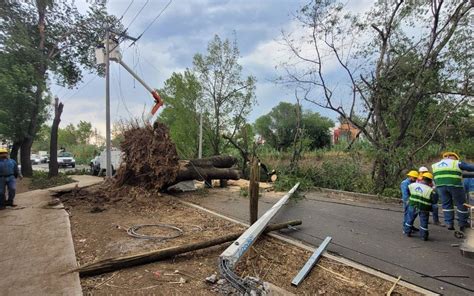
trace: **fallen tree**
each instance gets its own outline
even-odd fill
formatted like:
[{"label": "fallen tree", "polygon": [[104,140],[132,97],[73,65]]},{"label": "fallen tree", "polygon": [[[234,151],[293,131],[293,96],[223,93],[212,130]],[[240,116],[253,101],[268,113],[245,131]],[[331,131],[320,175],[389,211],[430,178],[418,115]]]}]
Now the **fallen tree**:
[{"label": "fallen tree", "polygon": [[[121,269],[149,263],[161,260],[168,259],[181,254],[206,248],[214,246],[235,240],[244,232],[240,232],[205,241],[178,246],[131,255],[119,257],[110,258],[87,264],[69,272],[78,272],[81,277],[93,276]],[[283,223],[270,225],[265,228],[264,233],[277,230],[283,229],[289,226],[295,226],[303,224],[301,220],[296,220]]]},{"label": "fallen tree", "polygon": [[137,123],[133,123],[126,127],[123,133],[124,139],[120,146],[123,156],[123,165],[118,169],[115,184],[117,188],[125,185],[140,186],[146,189],[155,189],[162,190],[172,185],[182,181],[191,180],[209,181],[213,179],[232,179],[236,180],[240,178],[240,173],[237,169],[231,168],[236,164],[237,158],[230,156],[215,156],[201,159],[183,160],[179,160],[175,145],[170,139],[168,129],[164,124],[156,122],[152,125],[148,124],[141,126]]}]

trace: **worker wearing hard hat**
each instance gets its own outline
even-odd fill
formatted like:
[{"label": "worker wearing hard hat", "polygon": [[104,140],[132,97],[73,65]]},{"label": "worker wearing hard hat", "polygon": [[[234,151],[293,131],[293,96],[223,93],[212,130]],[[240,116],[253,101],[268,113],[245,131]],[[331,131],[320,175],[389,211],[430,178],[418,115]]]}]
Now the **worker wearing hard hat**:
[{"label": "worker wearing hard hat", "polygon": [[[432,214],[433,220],[433,224],[438,225],[444,227],[445,225],[440,223],[439,218],[439,213],[438,200],[439,198],[437,194],[434,196],[433,205],[433,209]],[[423,173],[429,172],[428,168],[424,166],[423,166],[418,169],[419,175],[417,182],[421,182],[423,178],[423,176],[422,178]],[[435,188],[435,185],[433,181],[431,184],[432,188]]]},{"label": "worker wearing hard hat", "polygon": [[[401,225],[405,225],[407,217],[407,213],[409,197],[410,196],[409,187],[410,184],[415,183],[419,175],[417,171],[413,170],[412,170],[408,172],[407,177],[407,178],[402,181],[401,184],[402,201],[403,205],[404,215],[403,224]],[[418,231],[417,227],[413,227],[413,231]]]},{"label": "worker wearing hard hat", "polygon": [[416,182],[409,185],[409,189],[410,195],[407,215],[407,219],[403,228],[403,232],[408,236],[411,236],[413,224],[418,215],[420,218],[420,236],[424,241],[428,240],[429,233],[428,230],[428,226],[429,212],[432,211],[433,199],[436,193],[432,186],[433,175],[428,172],[422,173],[422,178],[421,182]]},{"label": "worker wearing hard hat", "polygon": [[[14,201],[16,190],[16,180],[19,176],[18,166],[14,160],[8,158],[8,150],[4,148],[0,148],[0,210],[5,209],[5,206],[15,207]],[[9,188],[8,189],[8,199],[5,204],[5,187]]]},{"label": "worker wearing hard hat", "polygon": [[435,183],[437,192],[441,198],[445,223],[449,230],[454,230],[454,209],[453,204],[455,204],[460,230],[463,231],[468,224],[467,220],[469,213],[467,208],[463,205],[466,201],[462,178],[462,171],[474,171],[474,164],[470,164],[465,162],[460,161],[459,155],[453,152],[445,152],[442,156],[442,160],[432,165]]}]

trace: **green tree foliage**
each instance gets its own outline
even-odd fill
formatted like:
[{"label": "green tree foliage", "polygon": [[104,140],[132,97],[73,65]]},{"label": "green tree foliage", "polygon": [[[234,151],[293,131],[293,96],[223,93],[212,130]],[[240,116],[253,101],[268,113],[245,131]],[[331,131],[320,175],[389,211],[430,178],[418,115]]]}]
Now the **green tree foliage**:
[{"label": "green tree foliage", "polygon": [[293,104],[286,102],[281,102],[267,114],[260,117],[255,121],[255,128],[257,133],[261,135],[269,145],[278,150],[286,150],[292,146],[294,142],[297,125],[297,116],[299,111],[301,115],[301,126],[303,138],[307,149],[311,150],[324,147],[330,145],[330,134],[329,130],[334,124],[330,119],[323,117],[319,114],[308,110],[302,112],[301,108],[297,104]]},{"label": "green tree foliage", "polygon": [[[331,110],[360,129],[367,140],[372,144],[375,160],[373,175],[377,191],[381,192],[387,187],[398,183],[401,170],[413,164],[413,157],[424,150],[432,140],[439,138],[439,130],[452,114],[473,97],[474,93],[472,81],[473,73],[472,63],[474,36],[472,27],[469,23],[473,16],[474,1],[377,1],[369,13],[362,15],[355,15],[347,11],[340,2],[317,0],[303,7],[297,17],[305,33],[297,37],[284,33],[284,40],[293,56],[282,65],[288,70],[288,79],[304,94],[307,101]],[[342,75],[336,85],[329,77],[329,64],[332,70],[344,74],[346,80],[341,84]]]},{"label": "green tree foliage", "polygon": [[[165,81],[164,88],[159,91],[165,103],[164,109],[159,116],[158,120],[166,124],[170,130],[170,136],[175,144],[180,157],[184,159],[197,158],[198,154],[199,118],[199,112],[202,95],[201,85],[194,74],[190,70],[186,70],[183,74],[179,73],[173,73],[170,78]],[[204,152],[208,150],[207,146],[205,141],[203,147],[203,154],[209,154]]]},{"label": "green tree foliage", "polygon": [[[29,121],[24,118],[29,117],[37,110],[31,104],[34,99],[35,89],[34,85],[36,78],[35,70],[27,56],[23,56],[20,52],[9,53],[0,51],[0,106],[2,106],[0,112],[0,126],[1,136],[9,140],[14,144],[14,148],[12,152],[12,157],[16,159],[19,146],[24,138],[28,135]],[[44,122],[47,118],[47,105],[49,101],[49,97],[45,97],[40,103],[37,119],[38,123]]]},{"label": "green tree foliage", "polygon": [[41,116],[44,112],[48,102],[47,85],[48,79],[55,80],[58,84],[71,87],[75,86],[82,78],[82,71],[85,70],[102,73],[103,69],[97,68],[94,58],[94,49],[103,36],[106,24],[119,32],[121,28],[120,22],[114,17],[106,14],[105,2],[91,4],[86,14],[81,14],[77,9],[73,1],[36,0],[38,1],[2,1],[0,5],[0,35],[1,53],[21,55],[32,66],[34,77],[31,81],[30,89],[35,93],[23,106],[32,112],[24,112],[21,121],[27,125],[27,131],[15,134],[25,134],[21,140],[22,168],[24,176],[32,176],[32,170],[29,156],[34,139],[43,121]]},{"label": "green tree foliage", "polygon": [[255,102],[255,78],[251,76],[244,78],[242,76],[242,66],[238,63],[239,51],[236,41],[232,42],[227,39],[223,41],[219,36],[215,35],[213,40],[208,43],[207,55],[200,54],[196,54],[193,59],[194,70],[198,78],[202,89],[202,102],[199,107],[202,107],[208,121],[206,127],[209,142],[212,148],[213,154],[220,154],[222,147],[222,134],[229,134],[233,138],[238,129],[245,123],[245,119]]}]

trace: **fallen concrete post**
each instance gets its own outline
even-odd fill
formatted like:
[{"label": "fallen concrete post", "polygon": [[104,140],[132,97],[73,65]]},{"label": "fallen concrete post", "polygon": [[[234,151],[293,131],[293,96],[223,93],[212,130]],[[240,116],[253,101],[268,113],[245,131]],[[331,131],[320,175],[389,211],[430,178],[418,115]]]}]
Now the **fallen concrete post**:
[{"label": "fallen concrete post", "polygon": [[[210,247],[232,241],[238,238],[242,233],[240,232],[201,242],[166,248],[127,256],[110,258],[84,265],[69,272],[78,272],[81,277],[93,276],[121,269],[145,264],[170,258],[180,254]],[[265,228],[264,232],[268,232],[283,229],[289,226],[295,226],[303,224],[301,220],[296,220],[283,223],[270,225]]]},{"label": "fallen concrete post", "polygon": [[243,293],[249,293],[253,288],[253,284],[246,282],[235,274],[233,270],[235,266],[240,259],[248,250],[253,244],[266,227],[270,221],[298,188],[300,183],[298,183],[262,216],[253,224],[232,244],[219,256],[219,268],[222,276],[227,279],[232,286]]},{"label": "fallen concrete post", "polygon": [[331,237],[326,237],[325,239],[320,245],[314,252],[299,272],[294,278],[291,283],[294,286],[298,286],[305,278],[314,266],[318,261],[324,251],[332,239]]}]

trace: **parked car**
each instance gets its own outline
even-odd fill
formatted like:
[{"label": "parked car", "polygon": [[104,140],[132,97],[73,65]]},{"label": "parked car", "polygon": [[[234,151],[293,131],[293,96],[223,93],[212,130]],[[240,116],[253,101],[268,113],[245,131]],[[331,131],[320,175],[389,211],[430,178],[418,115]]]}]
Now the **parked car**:
[{"label": "parked car", "polygon": [[40,162],[43,163],[48,163],[49,161],[49,156],[47,155],[41,155],[40,158]]},{"label": "parked car", "polygon": [[[90,161],[90,170],[92,175],[95,175],[100,176],[105,175],[106,169],[106,149],[104,149],[101,153]],[[112,175],[114,175],[116,171],[121,164],[122,160],[122,153],[119,149],[115,148],[111,148],[111,157]]]},{"label": "parked car", "polygon": [[75,168],[75,160],[73,154],[69,152],[64,151],[60,151],[59,153],[58,151],[58,158],[57,156],[58,166],[61,167],[66,167],[71,166],[69,167]]},{"label": "parked car", "polygon": [[39,153],[38,153],[42,164],[43,163],[47,163],[49,162],[49,158],[48,153],[47,151],[39,151]]},{"label": "parked car", "polygon": [[96,176],[98,176],[100,172],[100,156],[95,156],[90,162],[90,171],[91,175]]},{"label": "parked car", "polygon": [[41,163],[41,159],[40,159],[39,155],[35,154],[31,154],[30,159],[32,164],[35,165],[39,164]]}]

